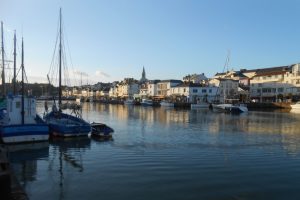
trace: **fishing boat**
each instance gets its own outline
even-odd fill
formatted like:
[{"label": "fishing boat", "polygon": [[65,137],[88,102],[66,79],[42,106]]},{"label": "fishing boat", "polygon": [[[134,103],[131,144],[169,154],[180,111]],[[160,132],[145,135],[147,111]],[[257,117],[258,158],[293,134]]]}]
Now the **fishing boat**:
[{"label": "fishing boat", "polygon": [[0,131],[2,139],[4,143],[13,143],[32,142],[43,141],[48,140],[49,136],[49,127],[36,112],[36,102],[35,98],[31,97],[25,97],[24,92],[24,50],[23,39],[22,41],[22,62],[21,66],[22,78],[22,95],[9,95],[6,97],[7,105],[7,116],[9,120],[1,126]]},{"label": "fishing boat", "polygon": [[54,136],[68,137],[77,136],[87,136],[91,131],[91,125],[87,122],[80,117],[82,116],[77,113],[73,112],[76,115],[72,115],[68,113],[63,113],[62,110],[62,55],[63,51],[62,46],[62,15],[61,10],[60,8],[59,21],[59,42],[58,46],[59,56],[58,54],[59,60],[59,76],[58,81],[59,79],[58,90],[58,105],[56,105],[55,100],[52,107],[52,111],[46,113],[44,117],[44,119],[49,126],[50,130],[50,133]]},{"label": "fishing boat", "polygon": [[[0,125],[4,124],[8,122],[7,109],[7,103],[5,95],[6,95],[5,72],[5,61],[4,54],[5,56],[4,47],[4,41],[3,26],[3,22],[1,20],[1,46],[2,64],[2,77],[1,75],[2,82],[1,93],[2,91],[2,96],[0,99]],[[16,48],[14,48],[14,53],[16,52]],[[15,79],[14,81],[14,90],[15,88]],[[15,63],[17,62],[14,62],[14,66],[15,68]],[[14,39],[15,40],[16,40],[15,36]],[[16,60],[15,56],[14,59]],[[14,55],[16,55],[15,53]],[[16,47],[16,44],[15,45]]]},{"label": "fishing boat", "polygon": [[99,137],[108,138],[112,137],[112,133],[115,131],[113,129],[105,124],[101,123],[97,123],[93,122],[92,124],[91,122],[92,131],[91,135],[94,136]]},{"label": "fishing boat", "polygon": [[142,99],[141,105],[144,106],[153,106],[153,101],[150,99]]}]

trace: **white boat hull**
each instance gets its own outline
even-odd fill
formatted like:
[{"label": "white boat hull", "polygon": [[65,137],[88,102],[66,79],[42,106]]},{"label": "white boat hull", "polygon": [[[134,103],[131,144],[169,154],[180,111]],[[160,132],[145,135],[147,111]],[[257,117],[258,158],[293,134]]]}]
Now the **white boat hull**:
[{"label": "white boat hull", "polygon": [[24,136],[19,136],[7,137],[3,137],[2,139],[4,143],[19,143],[28,142],[32,142],[47,141],[49,139],[49,135],[28,135]]},{"label": "white boat hull", "polygon": [[248,112],[248,108],[246,106],[242,105],[225,104],[220,104],[218,105],[213,105],[213,110],[214,110],[218,112],[224,112],[235,113],[239,113]]},{"label": "white boat hull", "polygon": [[2,139],[4,143],[15,143],[30,142],[45,141],[49,139],[49,128],[46,124],[42,125],[37,124],[29,125],[31,124],[28,124],[24,125],[5,125],[1,127],[1,133]]}]

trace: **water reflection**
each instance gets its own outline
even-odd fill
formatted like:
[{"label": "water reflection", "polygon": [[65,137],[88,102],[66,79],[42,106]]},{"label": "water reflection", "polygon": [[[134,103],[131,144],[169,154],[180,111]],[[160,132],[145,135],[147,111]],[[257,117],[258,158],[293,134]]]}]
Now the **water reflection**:
[{"label": "water reflection", "polygon": [[137,119],[148,124],[159,123],[165,126],[171,126],[174,124],[179,124],[187,127],[190,124],[196,123],[204,127],[212,133],[216,133],[224,131],[239,131],[251,133],[279,133],[288,134],[297,132],[297,126],[294,125],[300,120],[300,115],[288,113],[255,111],[238,115],[233,115],[222,113],[215,113],[208,110],[196,110],[176,109],[135,106],[113,105],[108,104],[86,103],[83,106],[83,115],[90,121],[107,121],[112,118],[115,120],[122,122],[127,122],[133,119]]},{"label": "water reflection", "polygon": [[115,105],[91,103],[83,103],[83,117],[90,121],[106,123],[114,129],[114,140],[105,142],[86,137],[50,141],[48,154],[41,156],[37,156],[36,165],[32,167],[36,174],[23,179],[31,183],[31,187],[27,185],[26,189],[32,199],[96,199],[100,197],[104,199],[173,199],[286,199],[287,195],[299,200],[298,188],[300,177],[300,138],[298,129],[300,120],[300,114],[295,113],[255,111],[240,115],[234,115],[210,112],[209,110],[196,110]]},{"label": "water reflection", "polygon": [[47,159],[49,155],[49,143],[47,142],[38,142],[40,143],[35,143],[17,144],[9,145],[8,147],[10,154],[10,158],[14,171],[16,175],[19,179],[22,186],[26,187],[28,182],[32,182],[36,180],[37,178],[37,173],[38,163],[37,165],[38,160],[40,160]]},{"label": "water reflection", "polygon": [[69,179],[71,179],[71,174],[75,172],[80,173],[84,173],[83,153],[90,149],[91,142],[90,138],[86,137],[77,137],[75,138],[53,138],[50,140],[51,148],[51,154],[49,158],[49,173],[55,177],[57,177],[55,186],[58,187],[58,198],[55,198],[61,200],[65,198],[69,191],[68,188],[68,184],[70,184]]}]

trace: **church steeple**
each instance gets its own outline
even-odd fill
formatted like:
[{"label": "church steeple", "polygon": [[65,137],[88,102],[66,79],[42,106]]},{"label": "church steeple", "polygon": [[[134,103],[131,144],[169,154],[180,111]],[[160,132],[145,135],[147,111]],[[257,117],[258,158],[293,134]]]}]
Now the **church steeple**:
[{"label": "church steeple", "polygon": [[146,76],[145,69],[143,65],[143,67],[142,76],[140,80],[140,82],[146,82],[147,81]]}]

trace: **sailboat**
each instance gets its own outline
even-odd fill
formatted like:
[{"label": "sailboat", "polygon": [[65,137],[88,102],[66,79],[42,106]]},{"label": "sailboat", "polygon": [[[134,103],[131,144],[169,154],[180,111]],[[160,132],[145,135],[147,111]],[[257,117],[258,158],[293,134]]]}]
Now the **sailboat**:
[{"label": "sailboat", "polygon": [[22,95],[9,95],[6,97],[7,103],[7,116],[9,120],[1,126],[0,131],[1,136],[4,143],[13,143],[30,142],[43,141],[48,140],[49,136],[49,127],[36,112],[36,100],[32,97],[25,97],[24,92],[24,51],[23,38],[22,41],[22,62],[21,66],[22,78]]},{"label": "sailboat", "polygon": [[[218,112],[235,113],[244,113],[248,112],[248,109],[246,105],[244,104],[237,103],[233,103],[233,101],[231,101],[228,103],[225,102],[230,100],[226,97],[225,89],[223,89],[223,99],[224,97],[223,103],[219,104],[212,104],[212,106],[213,110]],[[228,53],[226,61],[224,66],[223,71],[224,72],[226,66],[228,68],[230,57],[230,51],[228,51]],[[219,82],[219,86],[220,88],[221,81],[219,78],[220,84]],[[226,74],[227,76],[227,71]]]},{"label": "sailboat", "polygon": [[77,136],[87,136],[91,131],[91,125],[80,117],[79,115],[74,116],[70,114],[64,113],[62,111],[62,17],[61,10],[60,8],[59,21],[59,49],[58,47],[59,53],[59,85],[58,90],[59,88],[58,99],[58,109],[56,103],[54,102],[52,109],[49,113],[45,114],[44,119],[49,126],[50,128],[50,133],[54,136],[68,137]]}]

